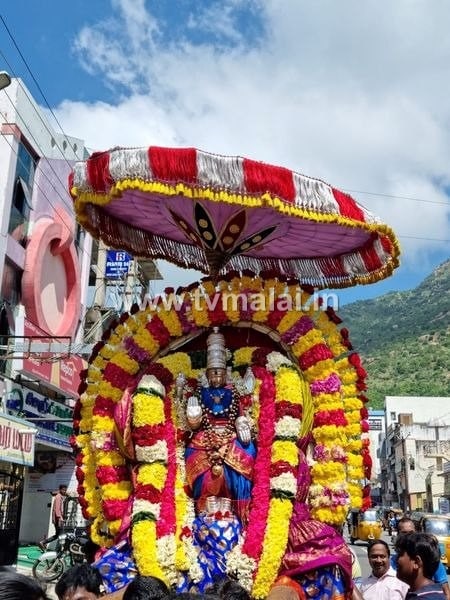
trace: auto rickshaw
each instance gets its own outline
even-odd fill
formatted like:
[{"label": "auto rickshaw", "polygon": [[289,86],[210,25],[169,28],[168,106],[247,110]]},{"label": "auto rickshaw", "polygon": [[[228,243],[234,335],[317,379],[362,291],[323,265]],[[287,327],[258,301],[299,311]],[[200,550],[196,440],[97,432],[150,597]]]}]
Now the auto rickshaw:
[{"label": "auto rickshaw", "polygon": [[417,531],[420,531],[434,535],[438,540],[441,552],[441,561],[448,570],[450,569],[450,514],[414,513],[411,516],[415,523]]},{"label": "auto rickshaw", "polygon": [[369,509],[365,511],[351,511],[349,523],[349,533],[350,543],[352,544],[357,540],[368,541],[374,539],[378,539],[381,537],[382,529],[382,524],[377,509]]}]

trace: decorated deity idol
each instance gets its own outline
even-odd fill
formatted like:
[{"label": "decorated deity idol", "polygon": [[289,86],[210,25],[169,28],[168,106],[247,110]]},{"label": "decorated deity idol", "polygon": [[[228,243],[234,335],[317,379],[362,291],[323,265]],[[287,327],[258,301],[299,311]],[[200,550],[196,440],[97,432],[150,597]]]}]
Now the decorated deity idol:
[{"label": "decorated deity idol", "polygon": [[[226,353],[224,336],[215,329],[207,338],[207,355],[206,382],[200,383],[195,393],[187,397],[186,418],[191,435],[186,447],[186,477],[196,504],[197,512],[232,512],[245,525],[250,501],[254,461],[256,454],[255,444],[252,440],[251,424],[241,405],[241,396],[235,385],[227,384]],[[183,378],[178,378],[178,395],[182,394]]]}]

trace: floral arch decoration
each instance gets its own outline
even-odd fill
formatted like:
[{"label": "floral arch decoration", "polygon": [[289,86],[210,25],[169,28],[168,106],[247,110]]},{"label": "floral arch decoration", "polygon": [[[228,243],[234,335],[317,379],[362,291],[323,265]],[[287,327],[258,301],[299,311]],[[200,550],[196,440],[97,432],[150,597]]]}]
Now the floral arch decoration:
[{"label": "floral arch decoration", "polygon": [[[79,400],[74,417],[79,495],[85,517],[91,520],[91,538],[104,549],[128,538],[139,573],[157,576],[174,586],[181,573],[188,573],[193,582],[200,577],[191,530],[194,513],[193,502],[185,490],[184,445],[185,424],[174,395],[175,380],[180,371],[195,379],[200,372],[189,354],[182,351],[184,343],[214,326],[252,328],[268,336],[271,348],[240,346],[233,354],[233,369],[252,368],[259,400],[252,409],[258,432],[258,447],[248,525],[243,540],[228,554],[227,567],[256,598],[265,598],[277,575],[287,542],[288,531],[296,490],[299,439],[307,448],[312,482],[307,500],[313,518],[337,526],[342,525],[350,508],[365,508],[370,502],[368,486],[363,483],[370,478],[370,456],[368,447],[365,372],[334,309],[320,307],[312,291],[272,275],[258,276],[232,273],[217,282],[207,279],[183,289],[169,289],[153,304],[140,308],[135,306],[115,323],[93,350],[87,370],[83,373]],[[223,300],[231,294],[239,299],[235,303]],[[271,352],[275,346],[282,352]]]}]

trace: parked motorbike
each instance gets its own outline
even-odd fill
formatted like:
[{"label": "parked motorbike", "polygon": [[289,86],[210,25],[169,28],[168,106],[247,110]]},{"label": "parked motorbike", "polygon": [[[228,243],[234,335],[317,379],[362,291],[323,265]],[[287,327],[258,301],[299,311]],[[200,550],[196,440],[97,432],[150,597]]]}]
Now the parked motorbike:
[{"label": "parked motorbike", "polygon": [[34,577],[44,582],[50,582],[55,581],[68,569],[77,563],[86,562],[86,554],[85,549],[89,539],[84,529],[77,528],[72,531],[62,533],[58,536],[57,540],[48,544],[44,553],[37,559],[32,568],[32,572]]}]

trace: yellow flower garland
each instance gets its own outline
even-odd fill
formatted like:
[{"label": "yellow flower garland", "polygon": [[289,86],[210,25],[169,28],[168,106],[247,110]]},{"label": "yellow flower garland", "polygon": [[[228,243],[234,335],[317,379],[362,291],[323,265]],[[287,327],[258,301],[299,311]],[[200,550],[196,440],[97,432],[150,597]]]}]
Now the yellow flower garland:
[{"label": "yellow flower garland", "polygon": [[[346,427],[324,426],[315,428],[313,434],[316,441],[331,449],[338,445],[344,447],[349,457],[346,474],[341,463],[332,461],[312,467],[313,484],[310,488],[318,494],[311,494],[312,511],[315,517],[328,523],[339,524],[344,521],[347,507],[326,508],[321,499],[321,486],[330,485],[329,478],[334,477],[350,495],[354,506],[360,502],[362,469],[360,461],[361,443],[361,428],[358,416],[362,403],[357,397],[355,369],[341,355],[345,350],[339,340],[338,329],[321,314],[312,313],[311,306],[307,312],[286,314],[278,328],[278,333],[289,330],[304,314],[315,315],[316,327],[297,340],[290,348],[297,358],[317,344],[327,345],[332,351],[334,358],[319,361],[304,371],[303,375],[310,384],[318,380],[324,380],[333,373],[338,373],[343,385],[340,393],[321,393],[313,398],[315,410],[337,411],[343,408],[349,423]],[[116,328],[89,367],[86,392],[82,396],[80,431],[77,441],[85,454],[81,467],[85,475],[85,496],[94,519],[93,528],[95,539],[105,545],[111,544],[111,536],[119,530],[120,521],[106,521],[101,508],[101,499],[127,498],[130,488],[126,481],[99,487],[95,475],[96,465],[109,464],[124,465],[125,461],[118,452],[101,450],[102,436],[112,433],[112,420],[92,412],[97,395],[118,402],[124,392],[103,378],[103,372],[109,363],[116,364],[131,376],[139,371],[140,365],[126,353],[122,345],[124,337],[132,334],[134,343],[152,356],[159,350],[159,344],[145,327],[149,317],[148,309],[130,316]],[[195,581],[196,563],[191,544],[180,538],[183,523],[192,522],[192,506],[184,491],[185,476],[179,468],[176,480],[176,499],[177,530],[175,537],[166,535],[165,544],[156,540],[156,529],[152,521],[140,521],[134,524],[133,539],[139,540],[143,531],[148,531],[147,539],[155,539],[155,554],[148,559],[152,566],[152,575],[156,572],[154,564],[167,574],[172,567],[181,570],[189,569],[191,577]],[[260,594],[267,586],[284,540],[283,533],[275,534],[275,522],[282,517],[287,528],[289,519],[284,516],[289,507],[278,498],[271,498],[264,550],[255,575],[254,594]],[[217,285],[222,292],[230,290],[241,293],[244,287],[269,297],[270,291],[269,283],[256,278],[234,278],[231,283]],[[148,411],[144,402],[140,405],[138,391],[134,408],[135,426],[163,423],[164,411]],[[181,372],[196,376],[183,352],[160,358],[160,363],[170,369],[175,378]],[[289,382],[289,368],[281,367],[277,376],[277,400],[299,399],[293,392],[296,386]],[[156,313],[173,338],[182,334],[180,321],[175,311],[167,311],[159,306]],[[272,449],[272,461],[283,460],[294,465],[296,450],[283,440],[276,440]],[[156,480],[163,481],[167,470],[163,467],[148,471],[138,472],[138,481],[154,485]],[[189,316],[200,327],[209,327],[210,321],[206,310],[198,311],[193,306]],[[253,349],[243,348],[235,352],[235,366],[250,363]],[[231,324],[240,320],[240,311],[224,310]],[[279,295],[287,290],[284,283],[273,279],[272,285]],[[252,314],[252,321],[263,323],[266,318],[263,310]],[[259,406],[254,402],[252,417],[257,419]],[[204,290],[211,295],[214,289],[207,281]],[[144,551],[143,541],[140,550],[132,541],[136,555]],[[290,286],[289,293],[294,294],[297,290]],[[180,426],[180,421],[174,418],[173,422]],[[282,477],[277,484],[284,485]],[[203,296],[203,309],[207,307]],[[300,382],[300,388],[304,389],[304,383]],[[178,457],[179,466],[183,460]],[[312,410],[309,418],[312,423]]]}]

